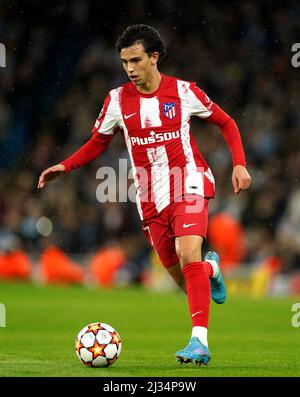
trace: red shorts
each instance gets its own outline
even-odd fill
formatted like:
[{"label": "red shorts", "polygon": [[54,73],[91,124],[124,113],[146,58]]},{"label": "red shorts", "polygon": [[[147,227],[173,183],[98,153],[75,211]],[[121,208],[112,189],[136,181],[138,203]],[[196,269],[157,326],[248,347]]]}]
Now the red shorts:
[{"label": "red shorts", "polygon": [[156,216],[142,222],[142,228],[147,239],[150,244],[156,251],[164,267],[170,267],[179,263],[179,259],[176,253],[175,246],[175,237],[190,235],[198,235],[206,238],[208,223],[208,203],[209,199],[199,196],[191,195],[180,201],[175,201],[165,208]]}]

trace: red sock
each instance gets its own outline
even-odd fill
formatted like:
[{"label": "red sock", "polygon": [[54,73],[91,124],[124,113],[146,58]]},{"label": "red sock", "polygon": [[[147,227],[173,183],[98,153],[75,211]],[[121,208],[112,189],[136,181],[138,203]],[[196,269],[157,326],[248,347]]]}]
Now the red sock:
[{"label": "red sock", "polygon": [[188,298],[189,306],[191,317],[193,327],[196,326],[208,327],[208,323],[210,302],[210,285],[209,278],[211,278],[213,274],[213,270],[211,265],[206,262],[194,262],[184,266],[182,270],[186,281],[186,287]]}]

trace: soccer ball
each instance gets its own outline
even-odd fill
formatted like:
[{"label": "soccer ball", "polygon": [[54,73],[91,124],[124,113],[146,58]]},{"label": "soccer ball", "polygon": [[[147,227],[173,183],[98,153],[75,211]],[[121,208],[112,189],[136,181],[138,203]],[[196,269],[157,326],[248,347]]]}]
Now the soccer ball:
[{"label": "soccer ball", "polygon": [[75,345],[76,353],[80,361],[84,364],[91,367],[109,367],[115,362],[120,355],[121,351],[121,339],[117,331],[109,325],[101,322],[95,322],[97,323],[92,323],[84,327],[78,334],[75,341]]}]

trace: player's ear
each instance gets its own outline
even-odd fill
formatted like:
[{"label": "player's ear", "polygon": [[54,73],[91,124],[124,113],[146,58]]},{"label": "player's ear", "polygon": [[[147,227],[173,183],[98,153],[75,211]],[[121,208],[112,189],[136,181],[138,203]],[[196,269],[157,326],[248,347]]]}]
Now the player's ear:
[{"label": "player's ear", "polygon": [[158,63],[159,55],[159,53],[157,52],[153,52],[151,55],[151,65],[154,65]]}]

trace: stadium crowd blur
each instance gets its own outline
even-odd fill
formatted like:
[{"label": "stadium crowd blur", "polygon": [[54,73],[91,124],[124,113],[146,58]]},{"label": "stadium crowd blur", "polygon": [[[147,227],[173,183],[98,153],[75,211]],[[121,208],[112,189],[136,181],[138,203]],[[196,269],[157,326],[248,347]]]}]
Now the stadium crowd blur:
[{"label": "stadium crowd blur", "polygon": [[[219,2],[199,2],[174,0],[114,1],[108,2],[62,1],[45,8],[42,1],[0,2],[0,40],[6,47],[6,68],[0,68],[0,175],[1,179],[0,214],[0,250],[3,254],[19,246],[33,258],[38,258],[45,247],[54,245],[67,254],[88,258],[100,249],[116,242],[125,254],[127,271],[132,279],[139,280],[142,269],[148,266],[150,250],[142,233],[135,203],[118,201],[101,203],[95,198],[100,181],[95,175],[100,166],[111,166],[119,173],[119,159],[127,159],[129,170],[129,158],[121,136],[115,137],[107,152],[89,165],[47,185],[43,191],[37,191],[37,179],[42,170],[63,160],[89,139],[93,125],[108,91],[125,82],[126,76],[113,44],[129,23],[146,23],[159,28],[169,53],[159,68],[162,72],[196,82],[218,104],[235,119],[242,135],[249,170],[253,180],[251,189],[236,196],[232,193],[231,178],[232,166],[230,154],[219,130],[206,121],[192,120],[192,131],[216,179],[216,197],[210,204],[210,230],[206,248],[217,248],[229,268],[241,263],[249,268],[271,257],[270,266],[281,274],[292,274],[300,270],[300,112],[300,70],[291,65],[291,46],[300,36],[300,4],[296,1],[276,2]],[[130,177],[120,179],[120,186],[126,189],[133,183]]]}]

